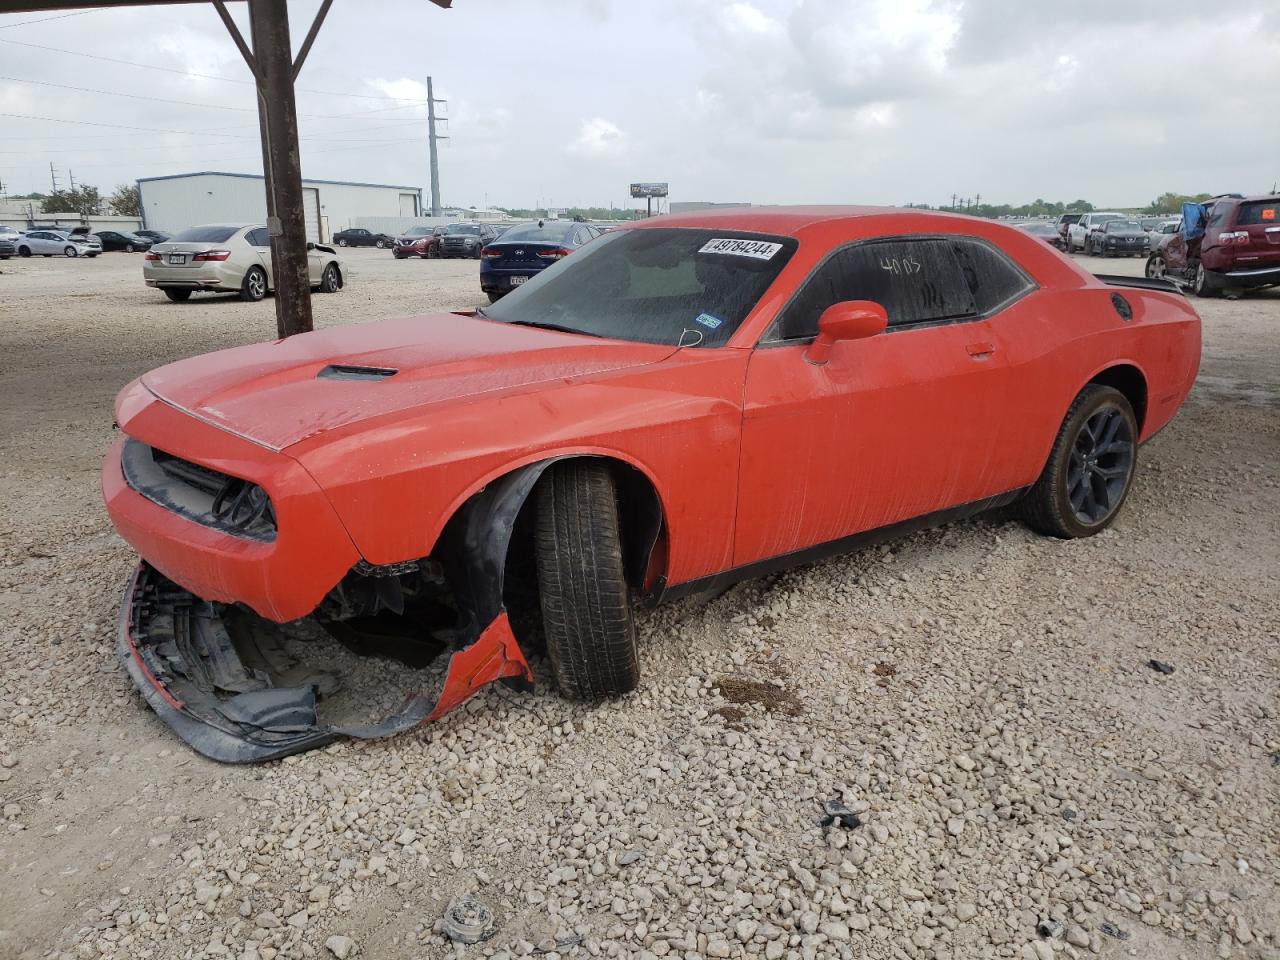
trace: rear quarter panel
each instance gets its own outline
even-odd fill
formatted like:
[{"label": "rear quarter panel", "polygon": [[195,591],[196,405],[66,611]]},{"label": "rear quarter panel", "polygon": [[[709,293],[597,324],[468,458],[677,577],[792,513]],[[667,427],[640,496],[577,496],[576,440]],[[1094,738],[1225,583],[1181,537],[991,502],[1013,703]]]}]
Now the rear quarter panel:
[{"label": "rear quarter panel", "polygon": [[[1088,383],[1110,368],[1128,366],[1138,369],[1146,383],[1146,410],[1141,412],[1140,439],[1145,440],[1167,424],[1186,397],[1198,372],[1200,353],[1200,318],[1181,295],[1091,285],[1070,289],[1042,289],[1030,297],[1014,322],[998,324],[1000,344],[1010,368],[1010,414],[1024,442],[1012,444],[1007,456],[1014,458],[1020,485],[1034,483],[1043,468],[1059,428],[1073,399]],[[1121,295],[1134,312],[1131,320],[1123,321],[1111,298]]]}]

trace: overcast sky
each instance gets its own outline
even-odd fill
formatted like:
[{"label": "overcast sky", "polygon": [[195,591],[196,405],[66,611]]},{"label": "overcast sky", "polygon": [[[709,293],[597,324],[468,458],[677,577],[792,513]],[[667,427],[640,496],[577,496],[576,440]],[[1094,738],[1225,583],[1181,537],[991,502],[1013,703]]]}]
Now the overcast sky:
[{"label": "overcast sky", "polygon": [[[433,74],[452,138],[441,150],[442,196],[447,205],[625,205],[631,180],[669,180],[672,200],[868,203],[949,202],[953,192],[995,202],[1088,199],[1100,205],[1142,205],[1161,192],[1263,192],[1280,178],[1280,0],[647,0],[457,0],[448,12],[422,0],[337,0],[298,82],[305,177],[428,186],[424,77]],[[90,12],[32,23],[51,14],[0,15],[0,179],[10,194],[50,188],[49,164],[105,191],[140,177],[209,169],[261,173],[255,102],[246,69],[211,5],[177,4]],[[319,0],[291,0],[295,48]]]}]

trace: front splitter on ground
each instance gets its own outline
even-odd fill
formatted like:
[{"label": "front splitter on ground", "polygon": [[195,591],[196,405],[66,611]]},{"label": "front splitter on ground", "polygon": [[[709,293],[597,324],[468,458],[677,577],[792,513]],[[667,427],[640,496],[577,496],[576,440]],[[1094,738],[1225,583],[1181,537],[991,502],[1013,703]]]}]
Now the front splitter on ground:
[{"label": "front splitter on ground", "polygon": [[412,693],[387,718],[374,722],[326,722],[317,712],[318,703],[342,685],[341,666],[310,664],[303,650],[277,625],[236,607],[204,601],[173,583],[143,561],[128,580],[118,620],[117,649],[120,660],[149,705],[190,746],[203,755],[222,762],[245,763],[275,759],[323,746],[343,737],[369,739],[390,736],[437,717],[464,702],[485,684],[507,677],[531,685],[533,677],[503,610],[471,641],[454,645],[438,694]]}]

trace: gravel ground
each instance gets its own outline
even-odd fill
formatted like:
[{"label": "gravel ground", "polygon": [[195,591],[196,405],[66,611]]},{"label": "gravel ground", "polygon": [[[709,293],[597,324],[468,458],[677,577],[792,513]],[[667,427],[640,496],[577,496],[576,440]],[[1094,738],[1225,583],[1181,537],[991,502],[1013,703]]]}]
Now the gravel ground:
[{"label": "gravel ground", "polygon": [[[990,516],[736,588],[713,602],[686,602],[640,615],[644,681],[633,696],[595,708],[563,703],[548,685],[529,696],[492,688],[444,721],[386,741],[345,743],[278,763],[238,769],[198,758],[147,711],[114,661],[112,629],[122,583],[135,558],[112,533],[97,496],[97,464],[111,437],[111,396],[130,378],[164,361],[273,335],[273,305],[204,298],[174,306],[141,286],[139,258],[110,253],[95,261],[13,260],[0,265],[0,719],[0,958],[454,957],[437,924],[451,898],[469,892],[493,909],[498,932],[465,956],[954,958],[1005,957],[1280,958],[1280,656],[1280,290],[1233,301],[1198,301],[1206,325],[1203,377],[1177,420],[1142,451],[1134,494],[1112,531],[1074,544],[1034,536],[1008,516]],[[352,251],[356,275],[342,294],[315,298],[320,326],[475,304],[475,262],[394,261],[384,252]],[[821,802],[839,796],[861,819],[855,828],[817,826]],[[1089,265],[1138,272],[1136,260]],[[1151,657],[1175,666],[1170,676],[1147,667]]]}]

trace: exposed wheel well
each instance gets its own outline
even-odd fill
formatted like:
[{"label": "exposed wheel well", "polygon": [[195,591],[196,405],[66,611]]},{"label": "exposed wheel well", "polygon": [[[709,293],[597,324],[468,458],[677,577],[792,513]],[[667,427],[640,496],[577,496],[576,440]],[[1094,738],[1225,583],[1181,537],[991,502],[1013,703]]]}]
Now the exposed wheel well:
[{"label": "exposed wheel well", "polygon": [[1147,405],[1148,390],[1145,378],[1140,369],[1128,364],[1122,364],[1104,370],[1095,375],[1090,382],[1109,386],[1121,392],[1129,402],[1134,412],[1139,431],[1143,429]]},{"label": "exposed wheel well", "polygon": [[[666,526],[660,499],[650,479],[642,472],[624,461],[609,457],[583,455],[583,458],[604,460],[609,468],[617,490],[625,572],[629,585],[638,590],[643,589],[652,554],[659,553],[661,566],[665,566],[665,553],[660,546],[660,539],[665,536]],[[522,505],[515,521],[515,532],[509,553],[521,552],[535,509],[534,497],[529,497]]]}]

